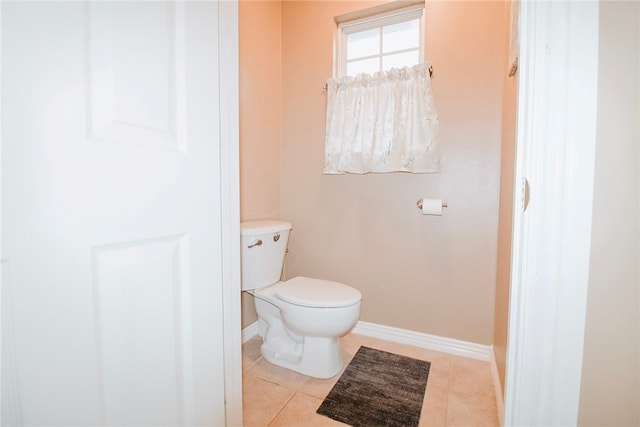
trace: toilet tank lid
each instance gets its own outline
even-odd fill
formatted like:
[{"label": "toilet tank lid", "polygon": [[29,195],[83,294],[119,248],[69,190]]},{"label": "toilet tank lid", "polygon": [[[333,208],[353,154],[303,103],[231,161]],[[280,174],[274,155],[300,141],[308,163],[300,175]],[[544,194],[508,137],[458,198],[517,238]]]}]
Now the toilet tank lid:
[{"label": "toilet tank lid", "polygon": [[273,220],[263,220],[259,221],[241,222],[240,227],[242,237],[243,236],[248,235],[248,236],[255,235],[265,234],[290,230],[292,227],[290,223],[285,221]]}]

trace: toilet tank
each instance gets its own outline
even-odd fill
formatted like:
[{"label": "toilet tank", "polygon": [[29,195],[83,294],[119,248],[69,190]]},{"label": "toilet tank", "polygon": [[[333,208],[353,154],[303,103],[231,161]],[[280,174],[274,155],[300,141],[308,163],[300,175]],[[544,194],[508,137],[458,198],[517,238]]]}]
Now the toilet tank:
[{"label": "toilet tank", "polygon": [[258,289],[275,283],[280,280],[291,224],[284,221],[267,220],[263,221],[241,222],[241,254],[242,290]]}]

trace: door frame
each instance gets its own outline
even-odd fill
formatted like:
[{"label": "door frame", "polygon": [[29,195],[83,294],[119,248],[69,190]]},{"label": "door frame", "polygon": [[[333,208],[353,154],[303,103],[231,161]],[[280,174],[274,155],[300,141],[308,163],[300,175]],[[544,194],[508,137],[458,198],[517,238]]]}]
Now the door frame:
[{"label": "door frame", "polygon": [[[504,425],[575,425],[578,419],[590,251],[597,107],[598,46],[598,2],[546,2],[520,2],[520,44],[514,204],[509,321],[507,352]],[[529,184],[528,207],[523,214],[521,193],[525,178]]]},{"label": "door frame", "polygon": [[238,5],[237,0],[219,1],[219,17],[218,28],[219,32],[220,102],[221,188],[222,273],[223,277],[222,292],[224,324],[223,329],[225,416],[227,426],[242,426],[242,363],[240,255],[240,196],[239,173],[239,77],[238,44]]}]

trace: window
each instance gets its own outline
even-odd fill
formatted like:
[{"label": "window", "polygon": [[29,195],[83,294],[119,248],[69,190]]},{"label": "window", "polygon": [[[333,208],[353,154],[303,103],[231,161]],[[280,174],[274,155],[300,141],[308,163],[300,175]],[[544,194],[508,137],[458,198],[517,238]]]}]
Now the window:
[{"label": "window", "polygon": [[[369,16],[354,19],[354,14],[345,15],[335,18],[338,24],[337,63],[336,77],[353,76],[362,73],[372,74],[381,71],[415,65],[424,62],[424,41],[423,16],[424,2],[413,6],[384,12],[371,15],[372,10],[358,12],[355,16],[364,14]],[[393,8],[394,3],[386,4]]]},{"label": "window", "polygon": [[409,172],[414,173],[432,173],[440,171],[440,160],[437,140],[438,120],[431,88],[431,63],[424,63],[424,0],[403,0],[333,18],[337,24],[335,76],[327,80],[327,102],[324,174]]}]

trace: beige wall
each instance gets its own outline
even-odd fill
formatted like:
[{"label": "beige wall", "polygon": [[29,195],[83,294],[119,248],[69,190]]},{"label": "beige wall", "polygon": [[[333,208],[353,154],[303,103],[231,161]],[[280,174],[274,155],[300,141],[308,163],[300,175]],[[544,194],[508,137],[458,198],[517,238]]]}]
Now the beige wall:
[{"label": "beige wall", "polygon": [[[281,134],[281,96],[282,90],[281,67],[281,3],[277,1],[239,1],[239,8],[240,128],[240,178],[241,220],[245,221],[250,220],[276,218],[280,216],[281,199],[280,194],[280,180],[281,158],[280,154]],[[242,328],[254,322],[257,318],[251,297],[242,295]]]},{"label": "beige wall", "polygon": [[638,2],[600,2],[600,27],[598,109],[591,255],[579,418],[579,425],[599,425],[640,426],[640,353],[639,349],[640,325],[639,220],[639,151],[640,127],[639,82],[640,78],[639,7]]},{"label": "beige wall", "polygon": [[[503,77],[502,143],[501,148],[499,214],[498,227],[497,272],[495,295],[495,313],[493,342],[495,358],[502,390],[504,390],[505,380],[506,354],[510,281],[510,266],[513,208],[513,204],[516,126],[517,76],[508,77],[509,37],[506,37],[504,46],[505,58],[505,65]],[[507,3],[505,13],[505,32],[508,36],[510,30],[510,10],[511,4]]]},{"label": "beige wall", "polygon": [[[492,344],[495,294],[503,78],[504,72],[504,3],[489,1],[428,1],[426,8],[426,59],[434,64],[433,88],[439,115],[443,171],[439,174],[423,175],[403,174],[326,176],[322,174],[326,97],[322,90],[325,80],[332,75],[334,16],[369,6],[380,2],[284,1],[282,7],[282,74],[283,78],[282,141],[282,217],[294,224],[287,269],[289,277],[304,275],[340,281],[356,287],[364,294],[360,320],[484,344]],[[421,216],[415,202],[422,197],[443,198],[450,204],[442,217]]]}]

